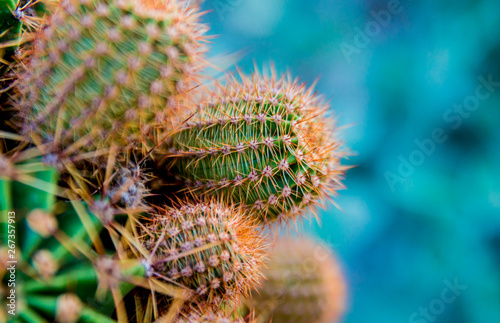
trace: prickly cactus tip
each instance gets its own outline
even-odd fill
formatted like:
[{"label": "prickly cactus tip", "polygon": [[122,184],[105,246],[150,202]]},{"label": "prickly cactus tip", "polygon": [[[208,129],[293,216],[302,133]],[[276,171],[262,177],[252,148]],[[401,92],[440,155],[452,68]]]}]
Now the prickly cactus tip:
[{"label": "prickly cactus tip", "polygon": [[209,199],[199,203],[184,202],[176,207],[168,207],[160,209],[149,220],[145,219],[139,229],[140,240],[145,248],[151,253],[149,257],[154,275],[167,278],[176,283],[191,289],[195,300],[205,302],[209,308],[215,309],[219,306],[233,306],[239,303],[240,297],[247,295],[258,284],[265,255],[266,244],[261,233],[251,221],[245,218],[241,210]]},{"label": "prickly cactus tip", "polygon": [[309,88],[288,76],[277,78],[274,72],[269,78],[256,73],[250,77],[241,75],[241,83],[231,78],[226,85],[216,84],[215,89],[199,102],[198,112],[172,139],[162,152],[164,164],[184,181],[187,189],[197,192],[226,197],[230,202],[244,204],[261,222],[290,221],[304,214],[309,206],[313,208],[320,201],[331,196],[343,187],[340,181],[346,169],[341,163],[345,150],[336,134],[335,120],[326,116],[328,107],[321,97],[315,94],[313,88]]}]

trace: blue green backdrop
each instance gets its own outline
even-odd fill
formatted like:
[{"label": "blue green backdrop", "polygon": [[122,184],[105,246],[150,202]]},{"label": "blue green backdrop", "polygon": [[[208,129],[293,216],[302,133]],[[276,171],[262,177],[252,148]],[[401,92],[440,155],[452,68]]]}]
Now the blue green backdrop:
[{"label": "blue green backdrop", "polygon": [[279,72],[289,71],[310,84],[318,78],[317,90],[328,98],[340,124],[350,126],[342,133],[347,145],[357,153],[346,162],[358,166],[350,171],[345,182],[348,187],[337,200],[342,212],[331,205],[322,212],[322,224],[306,223],[303,229],[324,239],[335,249],[341,258],[349,285],[349,304],[344,323],[380,322],[491,323],[500,322],[500,83],[500,21],[500,2],[496,0],[431,1],[287,0],[206,0],[202,7],[209,11],[203,18],[211,25],[211,34],[216,35],[210,55],[217,64],[236,65],[246,72],[273,62]]}]

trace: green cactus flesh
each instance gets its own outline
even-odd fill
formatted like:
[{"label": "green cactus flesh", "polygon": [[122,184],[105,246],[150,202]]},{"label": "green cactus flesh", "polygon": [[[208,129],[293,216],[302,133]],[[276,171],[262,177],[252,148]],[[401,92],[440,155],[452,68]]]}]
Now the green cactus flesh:
[{"label": "green cactus flesh", "polygon": [[325,106],[311,91],[283,79],[278,81],[263,79],[258,81],[245,80],[243,84],[229,84],[202,104],[192,121],[172,137],[165,161],[172,172],[184,180],[189,189],[228,198],[232,203],[241,203],[252,208],[262,221],[272,221],[278,218],[286,220],[303,213],[307,205],[314,205],[316,200],[326,197],[341,186],[339,181],[344,169],[338,164],[343,154],[337,149],[340,145],[333,135],[333,127],[323,115]]},{"label": "green cactus flesh", "polygon": [[[56,186],[58,175],[54,169],[45,167],[39,162],[35,160],[12,165],[8,159],[0,154],[0,163],[3,167],[0,173],[0,208],[1,214],[0,229],[7,234],[1,234],[0,253],[0,277],[2,298],[9,296],[11,279],[15,276],[16,305],[15,316],[7,313],[10,308],[3,306],[0,312],[0,320],[3,318],[9,322],[26,322],[66,321],[65,318],[74,316],[76,322],[114,322],[109,316],[116,309],[110,292],[106,292],[100,300],[95,299],[98,286],[109,279],[106,274],[111,269],[117,277],[145,277],[145,268],[139,260],[124,266],[106,254],[92,256],[93,243],[96,239],[91,239],[91,233],[97,234],[103,229],[103,225],[97,217],[85,211],[85,206],[81,201],[66,202],[57,200],[55,195],[59,190]],[[119,282],[118,287],[123,296],[133,288],[132,284]],[[14,275],[7,268],[12,265],[16,267]]]},{"label": "green cactus flesh", "polygon": [[23,123],[23,131],[37,144],[44,144],[45,153],[65,150],[69,154],[108,148],[113,144],[118,147],[137,144],[144,150],[152,147],[160,135],[156,130],[172,121],[169,117],[175,107],[174,96],[188,87],[195,72],[203,47],[199,41],[205,28],[196,21],[197,15],[193,9],[176,1],[163,2],[159,1],[66,0],[37,35],[34,45],[34,54],[20,79],[19,86],[20,98],[17,103]]},{"label": "green cactus flesh", "polygon": [[14,52],[19,47],[22,28],[22,23],[15,15],[16,3],[12,0],[0,0],[0,71],[3,71],[9,63]]}]

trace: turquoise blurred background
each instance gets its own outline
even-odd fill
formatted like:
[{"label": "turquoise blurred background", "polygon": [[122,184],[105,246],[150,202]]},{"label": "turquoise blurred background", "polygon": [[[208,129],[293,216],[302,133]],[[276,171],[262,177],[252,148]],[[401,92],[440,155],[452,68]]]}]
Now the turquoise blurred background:
[{"label": "turquoise blurred background", "polygon": [[343,133],[348,146],[357,153],[346,162],[357,167],[349,171],[345,182],[348,187],[337,200],[342,212],[331,205],[322,212],[322,224],[306,223],[303,230],[317,235],[328,242],[340,255],[350,288],[348,310],[343,322],[352,323],[381,322],[409,322],[500,323],[500,82],[500,0],[430,1],[408,1],[206,0],[202,7],[209,11],[203,19],[211,25],[211,34],[216,35],[210,55],[217,64],[237,61],[237,66],[246,72],[252,71],[254,64],[265,66],[272,61],[280,72],[289,71],[310,84],[319,77],[316,89],[328,98],[340,124],[350,126]]}]

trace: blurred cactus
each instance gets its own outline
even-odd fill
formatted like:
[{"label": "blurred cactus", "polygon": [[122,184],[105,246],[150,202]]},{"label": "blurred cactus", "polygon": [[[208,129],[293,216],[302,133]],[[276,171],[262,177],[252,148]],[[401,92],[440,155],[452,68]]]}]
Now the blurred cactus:
[{"label": "blurred cactus", "polygon": [[252,222],[245,218],[241,210],[219,203],[214,200],[208,200],[199,203],[183,202],[175,207],[165,207],[146,219],[141,220],[137,228],[138,235],[143,247],[151,254],[148,256],[154,276],[162,277],[186,288],[194,295],[190,300],[206,304],[205,308],[212,311],[223,306],[233,307],[238,304],[241,296],[247,295],[256,284],[260,277],[265,253],[265,244],[262,235]]},{"label": "blurred cactus", "polygon": [[[0,192],[1,230],[9,234],[2,234],[1,255],[1,290],[2,298],[9,296],[11,289],[15,289],[16,305],[15,316],[7,315],[8,307],[3,306],[0,315],[5,322],[8,316],[14,322],[43,322],[47,321],[68,322],[113,322],[109,316],[119,308],[120,298],[135,286],[130,280],[136,277],[145,277],[145,267],[140,260],[113,258],[114,249],[105,248],[99,236],[103,226],[99,218],[88,212],[85,204],[77,200],[62,201],[55,199],[57,195],[61,196],[69,194],[57,185],[58,173],[52,168],[46,167],[36,160],[16,160],[23,153],[11,156],[0,154]],[[10,284],[13,276],[15,280],[15,288]]]},{"label": "blurred cactus", "polygon": [[330,323],[339,321],[345,309],[346,285],[337,261],[328,248],[319,243],[306,238],[296,239],[285,239],[278,240],[272,251],[270,260],[268,264],[268,268],[264,273],[266,279],[258,290],[252,293],[250,303],[256,314],[258,322],[269,322],[278,323],[285,322]]},{"label": "blurred cactus", "polygon": [[26,68],[21,73],[18,84],[19,98],[16,104],[21,120],[22,130],[45,154],[56,153],[59,158],[108,148],[112,145],[137,149],[144,152],[152,148],[160,136],[160,127],[167,127],[176,111],[176,95],[190,89],[196,77],[205,48],[201,43],[205,27],[197,22],[199,14],[196,9],[179,0],[118,0],[65,0],[35,37],[34,53],[26,63]]},{"label": "blurred cactus", "polygon": [[194,322],[207,323],[239,323],[248,322],[246,323],[255,322],[249,317],[244,319],[237,310],[231,310],[227,312],[222,309],[218,309],[216,313],[211,309],[207,310],[203,305],[192,303],[184,307],[183,309],[176,319],[174,323],[190,323]]},{"label": "blurred cactus", "polygon": [[260,220],[265,222],[274,220],[287,221],[303,214],[307,206],[315,205],[319,199],[324,199],[343,186],[340,181],[346,168],[339,164],[344,153],[341,149],[341,143],[335,136],[334,120],[326,117],[327,104],[310,89],[288,77],[277,78],[274,74],[270,78],[256,74],[251,77],[242,76],[241,84],[231,79],[226,86],[220,85],[200,103],[199,111],[186,126],[173,136],[164,160],[172,172],[184,180],[188,188],[196,192],[205,192],[226,197],[231,202],[244,204],[252,209]]}]

